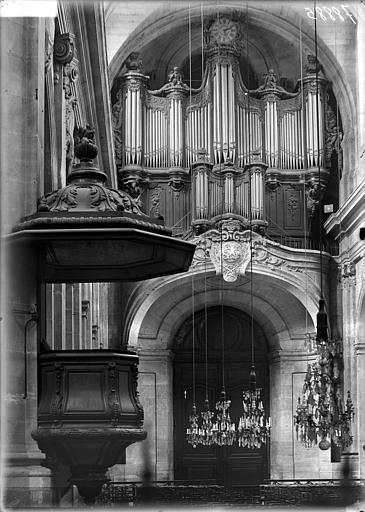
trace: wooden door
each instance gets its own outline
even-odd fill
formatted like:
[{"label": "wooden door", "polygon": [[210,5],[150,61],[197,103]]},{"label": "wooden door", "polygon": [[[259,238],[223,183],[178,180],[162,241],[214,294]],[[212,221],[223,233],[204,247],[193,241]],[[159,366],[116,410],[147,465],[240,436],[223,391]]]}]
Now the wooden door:
[{"label": "wooden door", "polygon": [[[205,446],[198,445],[195,449],[186,440],[186,430],[193,403],[193,387],[192,352],[189,353],[191,333],[186,332],[185,340],[176,349],[174,367],[174,392],[175,480],[185,480],[191,482],[205,481],[226,486],[239,485],[256,485],[268,477],[268,446],[262,446],[258,451],[240,447],[235,442],[232,447]],[[225,355],[224,376],[227,399],[231,400],[230,417],[237,424],[242,411],[242,390],[247,387],[251,361],[250,344],[247,339],[249,328],[248,322],[241,312],[225,308],[224,326],[225,338]],[[222,390],[223,374],[221,343],[221,331],[219,327],[219,308],[212,308],[209,312],[208,322],[210,326],[209,330],[208,367],[208,394],[211,411],[215,410],[215,404]],[[198,316],[197,322],[195,358],[195,401],[199,414],[206,396],[206,386],[205,343],[201,343]],[[266,355],[266,348],[260,329],[256,327],[257,340],[255,349],[258,383],[263,389],[263,397],[266,411],[268,406],[268,379]]]}]

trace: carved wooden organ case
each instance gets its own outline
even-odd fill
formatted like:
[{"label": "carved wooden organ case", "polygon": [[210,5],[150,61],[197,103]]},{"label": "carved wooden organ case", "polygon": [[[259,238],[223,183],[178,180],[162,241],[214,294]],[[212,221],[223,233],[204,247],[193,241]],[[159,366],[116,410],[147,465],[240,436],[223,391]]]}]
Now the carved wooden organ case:
[{"label": "carved wooden organ case", "polygon": [[113,104],[113,123],[116,159],[121,187],[140,202],[142,209],[151,216],[164,216],[167,225],[173,226],[177,235],[185,233],[191,226],[204,230],[211,226],[218,215],[225,214],[236,216],[262,233],[267,230],[275,234],[276,228],[290,236],[302,236],[304,225],[303,203],[307,203],[308,219],[312,216],[328,181],[332,153],[336,145],[336,135],[341,136],[328,100],[328,84],[316,59],[309,55],[303,78],[299,79],[294,92],[289,92],[279,85],[274,69],[269,70],[262,85],[250,91],[243,82],[239,66],[239,57],[244,51],[244,25],[238,21],[224,16],[210,21],[205,31],[205,69],[200,89],[192,89],[184,82],[180,68],[176,67],[170,72],[167,83],[158,90],[148,90],[148,77],[143,74],[138,54],[131,54],[126,63],[126,72],[119,77]]}]

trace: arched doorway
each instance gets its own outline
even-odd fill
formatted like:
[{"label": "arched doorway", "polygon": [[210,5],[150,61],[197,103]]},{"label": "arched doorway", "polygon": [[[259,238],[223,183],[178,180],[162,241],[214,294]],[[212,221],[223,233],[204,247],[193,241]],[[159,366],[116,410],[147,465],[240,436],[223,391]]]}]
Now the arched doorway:
[{"label": "arched doorway", "polygon": [[[175,354],[174,363],[174,470],[175,480],[199,481],[204,480],[225,486],[258,484],[268,477],[268,446],[263,446],[259,449],[253,450],[239,447],[236,442],[232,447],[200,446],[194,448],[187,443],[185,433],[193,399],[192,344],[193,322],[191,318],[182,325],[178,334],[174,349]],[[224,335],[224,375],[227,398],[231,400],[231,418],[236,424],[242,412],[242,389],[247,387],[251,363],[251,319],[239,310],[229,307],[222,308],[218,306],[207,309],[208,371],[208,393],[211,409],[213,409],[221,391],[223,376],[222,351],[222,323]],[[199,413],[205,398],[206,389],[205,338],[205,310],[197,312],[194,319],[195,347],[196,404]],[[265,409],[268,413],[269,401],[269,382],[267,352],[267,342],[261,329],[255,322],[254,329],[255,363],[257,375],[257,385],[261,387]]]}]

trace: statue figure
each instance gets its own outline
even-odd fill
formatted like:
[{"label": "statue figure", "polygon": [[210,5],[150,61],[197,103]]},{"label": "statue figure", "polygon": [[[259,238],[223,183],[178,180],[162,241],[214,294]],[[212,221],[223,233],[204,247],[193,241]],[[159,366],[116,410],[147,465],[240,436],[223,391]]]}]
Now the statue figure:
[{"label": "statue figure", "polygon": [[125,65],[127,69],[127,72],[132,71],[142,73],[142,61],[139,57],[139,53],[137,52],[132,52],[127,58],[125,62]]},{"label": "statue figure", "polygon": [[277,76],[274,69],[270,68],[267,73],[264,77],[264,83],[256,89],[248,92],[255,94],[262,93],[268,91],[274,91],[280,94],[279,95],[287,97],[287,98],[297,96],[297,93],[291,93],[287,91],[277,83]]},{"label": "statue figure", "polygon": [[181,69],[177,66],[175,66],[168,76],[169,82],[174,86],[183,84],[183,74]]},{"label": "statue figure", "polygon": [[305,70],[307,74],[314,74],[319,73],[324,70],[322,66],[319,62],[315,55],[309,54],[307,56],[307,63],[305,66]]},{"label": "statue figure", "polygon": [[[175,88],[179,90],[183,89],[185,91],[190,91],[189,86],[183,82],[183,73],[180,67],[175,66],[168,75],[168,83],[164,84],[160,89],[156,90],[149,90],[150,94],[157,95],[162,93],[166,94],[172,92]],[[196,91],[196,89],[191,89],[192,93]]]}]

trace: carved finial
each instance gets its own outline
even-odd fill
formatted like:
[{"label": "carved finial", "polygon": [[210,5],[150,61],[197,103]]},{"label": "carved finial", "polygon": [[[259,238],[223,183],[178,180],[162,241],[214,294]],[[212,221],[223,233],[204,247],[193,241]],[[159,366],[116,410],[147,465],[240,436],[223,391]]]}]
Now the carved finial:
[{"label": "carved finial", "polygon": [[127,69],[127,71],[133,71],[137,72],[142,73],[143,69],[142,68],[142,61],[139,56],[139,52],[132,52],[127,58],[125,62],[125,65]]},{"label": "carved finial", "polygon": [[98,153],[97,147],[94,141],[95,134],[95,130],[88,125],[84,127],[80,127],[75,131],[74,144],[75,142],[74,152],[77,158],[82,162],[90,162],[95,159]]}]

